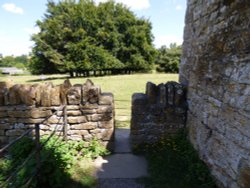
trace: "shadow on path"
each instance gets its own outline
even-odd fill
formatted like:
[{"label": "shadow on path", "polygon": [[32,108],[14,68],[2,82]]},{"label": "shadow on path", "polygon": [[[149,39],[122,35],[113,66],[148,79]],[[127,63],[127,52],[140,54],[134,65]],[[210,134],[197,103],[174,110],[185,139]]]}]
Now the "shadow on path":
[{"label": "shadow on path", "polygon": [[95,162],[95,166],[99,169],[96,174],[98,181],[98,188],[143,188],[144,186],[137,183],[135,179],[148,176],[147,167],[147,162],[144,156],[140,156],[132,154],[130,142],[130,129],[116,129],[115,136],[115,149],[113,154],[104,158],[98,158]]}]

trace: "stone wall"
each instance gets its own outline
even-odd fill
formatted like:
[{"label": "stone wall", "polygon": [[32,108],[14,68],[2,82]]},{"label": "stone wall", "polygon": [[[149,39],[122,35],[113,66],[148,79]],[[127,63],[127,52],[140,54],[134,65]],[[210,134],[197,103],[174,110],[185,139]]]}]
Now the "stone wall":
[{"label": "stone wall", "polygon": [[[63,112],[61,106],[65,104],[67,107],[68,139],[77,141],[84,140],[87,146],[89,141],[95,138],[101,141],[105,146],[109,145],[111,150],[114,133],[114,104],[113,95],[110,93],[101,93],[100,87],[96,86],[88,79],[86,83],[73,85],[67,80],[61,85],[55,86],[51,83],[28,85],[18,84],[14,85],[10,83],[0,82],[0,144],[6,143],[20,135],[28,129],[34,128],[35,124],[39,124],[43,122],[40,127],[40,135],[49,135],[53,130],[57,130],[56,135],[63,135]],[[51,114],[59,109],[59,111],[54,115]],[[49,117],[44,123],[43,121],[48,117]]]},{"label": "stone wall", "polygon": [[184,127],[186,119],[186,111],[185,88],[176,82],[169,82],[165,84],[156,85],[150,82],[148,82],[146,86],[146,94],[140,93],[135,93],[132,97],[132,108],[131,131],[131,140],[133,145],[145,143],[151,143],[159,140],[163,136],[175,133],[179,129]]},{"label": "stone wall", "polygon": [[186,24],[184,33],[183,54],[180,70],[180,83],[188,85],[188,93],[187,98],[189,106],[187,121],[190,135],[190,140],[198,151],[201,158],[209,165],[220,186],[233,188],[238,187],[250,187],[250,28],[250,5],[249,0],[219,0],[211,1],[187,0]]}]

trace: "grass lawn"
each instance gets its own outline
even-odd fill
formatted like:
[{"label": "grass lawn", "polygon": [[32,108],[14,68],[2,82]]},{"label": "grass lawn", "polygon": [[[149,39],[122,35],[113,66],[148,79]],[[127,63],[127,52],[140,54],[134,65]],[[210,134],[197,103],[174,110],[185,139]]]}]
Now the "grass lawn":
[{"label": "grass lawn", "polygon": [[[129,127],[129,124],[131,112],[131,98],[133,93],[141,92],[145,93],[145,87],[147,82],[150,81],[157,84],[164,83],[168,81],[178,81],[178,74],[159,74],[153,73],[155,74],[143,74],[123,75],[113,76],[97,77],[93,77],[89,78],[94,82],[95,85],[100,85],[103,92],[112,92],[115,98],[116,118],[116,126],[121,127]],[[6,76],[4,77],[0,77],[1,81],[11,80],[15,83],[34,83],[43,82],[40,80],[40,76]],[[66,79],[67,75],[49,75],[51,76],[46,76],[47,80],[56,84],[61,84]],[[70,80],[72,84],[80,83],[84,83],[87,78],[72,78]]]}]

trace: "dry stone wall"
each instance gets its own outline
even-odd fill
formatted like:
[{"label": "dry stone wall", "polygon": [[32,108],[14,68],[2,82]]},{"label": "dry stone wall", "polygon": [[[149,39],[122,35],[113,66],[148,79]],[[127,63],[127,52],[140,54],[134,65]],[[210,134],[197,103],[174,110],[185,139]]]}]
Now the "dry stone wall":
[{"label": "dry stone wall", "polygon": [[[35,127],[35,124],[39,124],[43,122],[40,127],[40,135],[49,135],[52,131],[57,130],[56,135],[63,135],[64,124],[63,117],[62,105],[66,105],[67,113],[68,132],[67,133],[68,139],[78,141],[82,140],[86,141],[86,146],[88,146],[88,142],[94,138],[100,140],[102,144],[112,149],[114,133],[114,104],[113,95],[110,93],[102,93],[100,87],[94,85],[89,79],[83,84],[77,84],[72,86],[68,79],[61,85],[55,86],[51,83],[29,85],[19,84],[14,85],[6,82],[0,82],[0,144],[6,143],[20,135],[28,129]],[[53,115],[53,114],[57,110],[59,111]],[[44,123],[43,121],[47,118],[48,118]]]},{"label": "dry stone wall", "polygon": [[170,135],[176,133],[176,131],[185,126],[186,116],[186,111],[185,88],[181,85],[176,82],[169,82],[165,84],[159,84],[158,86],[150,82],[148,82],[146,86],[146,94],[140,93],[135,93],[132,97],[132,108],[131,131],[131,140],[133,145],[141,144],[146,143],[152,143],[157,141],[163,136]]},{"label": "dry stone wall", "polygon": [[188,93],[187,98],[189,106],[187,121],[187,125],[189,129],[190,139],[204,161],[208,164],[217,180],[219,185],[230,188],[243,187],[250,187],[250,29],[250,4],[249,0],[216,0],[212,1],[192,0],[187,1],[186,23],[184,35],[183,54],[180,70],[180,82],[188,86]]}]

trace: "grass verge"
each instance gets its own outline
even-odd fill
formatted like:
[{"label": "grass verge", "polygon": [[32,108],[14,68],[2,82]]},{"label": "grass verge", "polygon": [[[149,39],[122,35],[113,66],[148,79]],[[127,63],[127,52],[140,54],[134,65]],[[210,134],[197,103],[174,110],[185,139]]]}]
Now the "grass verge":
[{"label": "grass verge", "polygon": [[152,188],[216,188],[215,182],[210,173],[207,167],[204,162],[200,160],[197,153],[187,139],[187,134],[185,130],[181,130],[177,135],[171,137],[163,138],[158,142],[152,145],[148,144],[135,148],[135,152],[141,152],[145,153],[148,161],[150,177],[142,179],[146,186]]}]

